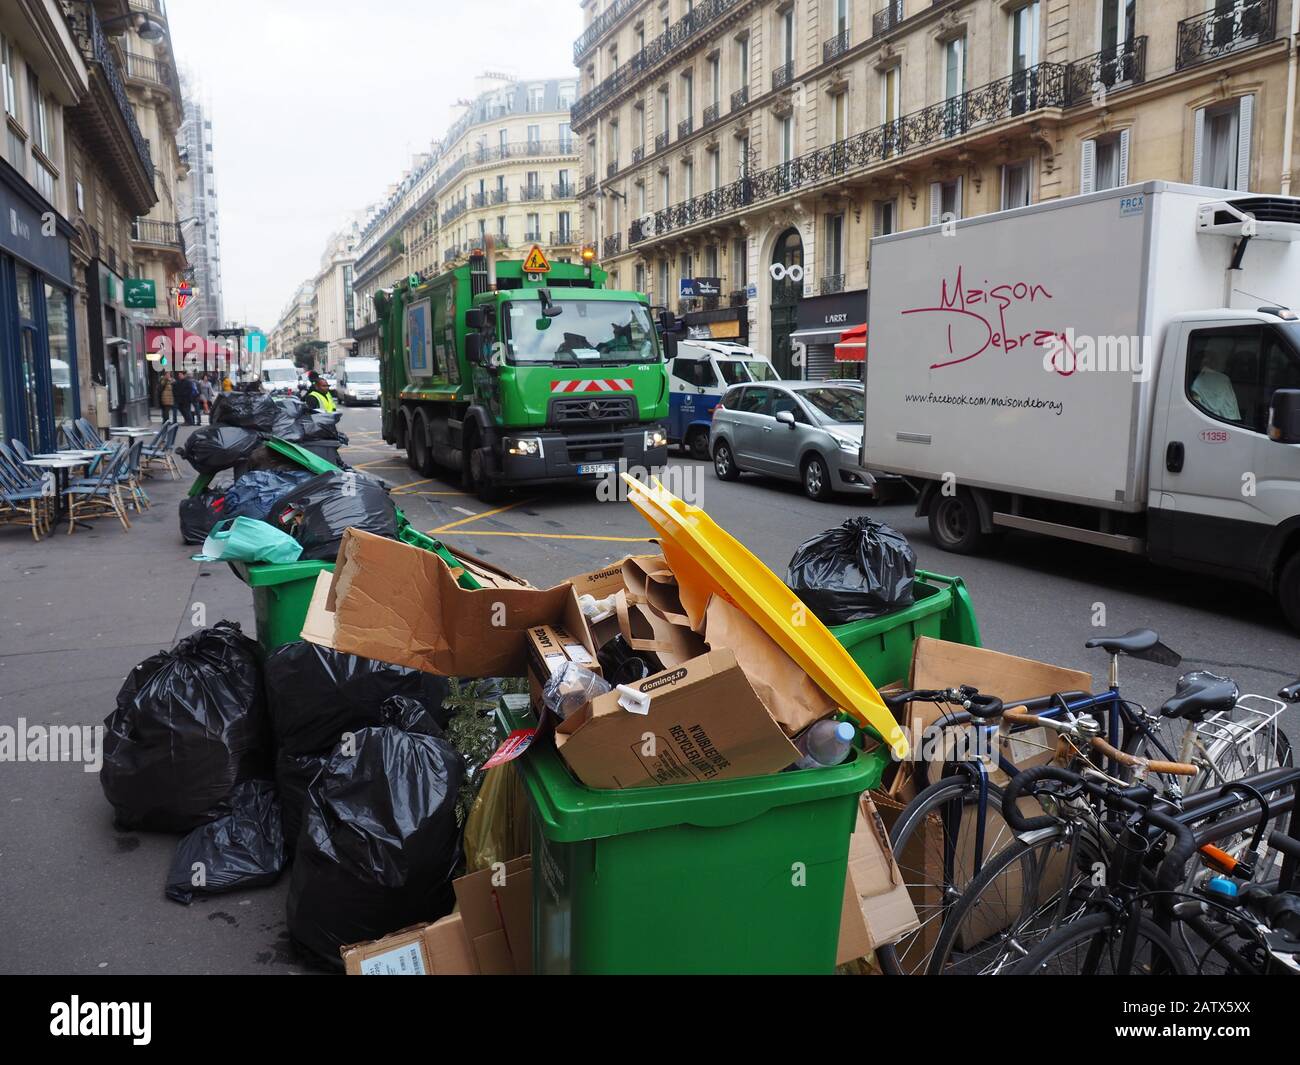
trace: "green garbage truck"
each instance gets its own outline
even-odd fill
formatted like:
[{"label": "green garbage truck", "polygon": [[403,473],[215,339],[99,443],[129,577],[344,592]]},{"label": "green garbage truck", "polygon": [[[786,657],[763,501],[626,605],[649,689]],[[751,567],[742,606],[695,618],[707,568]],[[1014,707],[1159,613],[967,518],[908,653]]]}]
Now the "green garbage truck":
[{"label": "green garbage truck", "polygon": [[599,479],[627,470],[653,472],[667,462],[668,380],[657,322],[644,294],[605,289],[606,272],[586,256],[579,263],[550,262],[536,246],[525,259],[497,261],[489,237],[468,263],[428,279],[414,276],[375,295],[380,337],[383,439],[407,452],[409,466],[429,478],[441,470],[460,476],[466,487],[488,502],[508,488]]}]

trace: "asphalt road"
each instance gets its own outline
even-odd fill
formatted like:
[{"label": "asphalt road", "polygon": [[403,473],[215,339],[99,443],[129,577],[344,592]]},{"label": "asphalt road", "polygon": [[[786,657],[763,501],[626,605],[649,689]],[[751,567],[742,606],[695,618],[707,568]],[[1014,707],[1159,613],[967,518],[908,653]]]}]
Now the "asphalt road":
[{"label": "asphalt road", "polygon": [[[1083,647],[1101,610],[1107,632],[1152,626],[1184,657],[1186,667],[1229,673],[1248,691],[1271,694],[1300,671],[1300,643],[1265,596],[1235,585],[1156,569],[1137,559],[1043,539],[1010,535],[997,556],[967,559],[937,551],[908,503],[876,506],[849,498],[821,504],[805,499],[798,487],[747,477],[736,483],[719,482],[709,465],[674,455],[666,476],[670,488],[695,502],[781,575],[798,543],[865,511],[909,536],[921,567],[967,579],[987,647],[1091,671],[1097,685],[1105,683],[1105,659]],[[290,947],[283,916],[287,877],[272,888],[197,901],[189,908],[164,900],[162,887],[176,845],[174,836],[116,831],[95,775],[74,764],[0,761],[0,971],[14,973],[240,973],[309,971]],[[195,564],[176,533],[176,506],[191,478],[187,470],[181,482],[151,481],[154,508],[136,517],[130,533],[101,521],[93,529],[36,543],[18,529],[0,527],[0,726],[102,723],[126,674],[136,663],[194,630],[198,605],[208,624],[224,616],[254,627],[249,592],[220,564]],[[487,506],[449,482],[421,479],[378,435],[378,411],[351,408],[342,423],[353,439],[346,459],[389,482],[415,526],[544,586],[646,548],[649,528],[630,503],[598,499],[591,486],[521,493]],[[1178,671],[1126,660],[1121,678],[1128,697],[1156,705],[1172,691]],[[1289,709],[1284,722],[1293,740],[1300,740],[1300,719]]]}]

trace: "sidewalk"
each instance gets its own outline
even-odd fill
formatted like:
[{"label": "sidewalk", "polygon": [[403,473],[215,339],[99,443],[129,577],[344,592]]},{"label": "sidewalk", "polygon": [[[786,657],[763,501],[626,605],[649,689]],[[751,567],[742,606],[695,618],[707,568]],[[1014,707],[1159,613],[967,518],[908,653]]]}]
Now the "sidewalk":
[{"label": "sidewalk", "polygon": [[199,564],[189,559],[199,548],[181,544],[176,509],[194,477],[184,462],[179,482],[159,474],[145,484],[154,506],[139,516],[132,511],[129,532],[111,517],[67,536],[65,523],[39,544],[17,526],[0,527],[0,748],[0,906],[0,969],[7,972],[224,973],[301,970],[288,947],[284,910],[287,876],[271,889],[196,901],[188,908],[165,899],[162,890],[178,837],[116,831],[96,774],[82,764],[14,761],[12,730],[20,725],[100,725],[111,711],[122,680],[137,663],[189,633],[227,617],[254,633],[250,592],[221,563]]}]

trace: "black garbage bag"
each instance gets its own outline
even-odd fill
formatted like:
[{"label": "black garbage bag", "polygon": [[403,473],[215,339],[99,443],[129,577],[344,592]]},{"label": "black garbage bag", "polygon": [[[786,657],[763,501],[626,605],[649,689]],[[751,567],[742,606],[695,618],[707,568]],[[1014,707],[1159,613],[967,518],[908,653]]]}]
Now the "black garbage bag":
[{"label": "black garbage bag", "polygon": [[116,710],[106,718],[100,781],[121,828],[186,832],[221,815],[235,786],[245,780],[270,778],[270,738],[257,645],[234,622],[224,621],[180,641],[173,649],[157,653],[133,668],[118,694]]},{"label": "black garbage bag", "polygon": [[288,860],[292,860],[301,830],[308,788],[329,758],[328,752],[323,754],[293,755],[282,750],[277,752],[275,766],[275,781],[280,803],[282,825]]},{"label": "black garbage bag", "polygon": [[451,911],[453,900],[451,881],[462,851],[455,810],[462,770],[461,758],[418,702],[398,696],[385,703],[385,724],[354,733],[351,753],[341,745],[332,755],[308,790],[305,819],[297,845],[287,900],[287,923],[291,938],[308,952],[341,969],[340,946],[374,938],[417,922],[431,922]]},{"label": "black garbage bag", "polygon": [[188,905],[195,895],[209,895],[270,885],[278,878],[286,863],[286,844],[281,822],[280,806],[274,785],[265,780],[250,780],[237,785],[229,799],[229,810],[215,820],[196,828],[180,841],[167,878],[165,893],[169,899]]},{"label": "black garbage bag", "polygon": [[210,425],[196,429],[178,451],[198,473],[215,473],[231,468],[248,459],[261,444],[261,437],[256,431],[240,427],[225,425]]},{"label": "black garbage bag", "polygon": [[340,449],[345,442],[339,440],[317,440],[300,443],[300,447],[309,452],[341,469],[351,469],[350,465],[340,456]]},{"label": "black garbage bag", "polygon": [[264,671],[268,711],[277,752],[295,756],[329,754],[343,734],[382,724],[384,703],[392,696],[408,696],[418,701],[441,729],[448,723],[450,710],[443,707],[449,687],[447,678],[396,665],[343,653],[300,640],[280,646],[265,659]]},{"label": "black garbage bag", "polygon": [[226,496],[226,491],[208,489],[194,496],[182,499],[178,506],[180,530],[183,543],[188,544],[202,544],[215,524],[226,516],[224,512]]},{"label": "black garbage bag", "polygon": [[813,537],[799,546],[789,564],[786,583],[814,614],[826,625],[837,625],[890,613],[912,603],[915,556],[905,536],[889,526],[866,517],[848,519],[840,526]]},{"label": "black garbage bag", "polygon": [[213,425],[227,425],[255,430],[261,433],[271,433],[280,415],[280,406],[270,395],[239,392],[223,392],[214,400],[209,421]]},{"label": "black garbage bag", "polygon": [[281,498],[267,520],[299,541],[303,547],[302,560],[332,560],[336,558],[344,531],[351,527],[389,538],[397,537],[396,507],[389,497],[387,487],[375,478],[354,470],[317,475]]},{"label": "black garbage bag", "polygon": [[310,472],[300,468],[291,470],[252,470],[237,479],[225,494],[221,517],[228,518],[242,516],[265,520],[276,501],[312,476]]}]

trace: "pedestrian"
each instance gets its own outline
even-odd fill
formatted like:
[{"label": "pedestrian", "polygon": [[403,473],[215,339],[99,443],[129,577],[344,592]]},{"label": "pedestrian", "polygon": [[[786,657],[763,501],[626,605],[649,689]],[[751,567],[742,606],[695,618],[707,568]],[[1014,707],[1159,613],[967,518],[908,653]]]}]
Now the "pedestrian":
[{"label": "pedestrian", "polygon": [[205,374],[202,378],[200,384],[200,398],[202,405],[203,411],[210,413],[212,404],[216,397],[216,391],[211,374]]},{"label": "pedestrian", "polygon": [[161,377],[160,398],[160,404],[162,412],[162,420],[165,424],[176,419],[174,388],[173,378],[170,372],[164,372]]},{"label": "pedestrian", "polygon": [[173,387],[173,393],[175,405],[179,413],[184,419],[185,425],[194,425],[193,412],[193,404],[195,392],[195,387],[193,382],[184,371],[178,371]]},{"label": "pedestrian", "polygon": [[231,392],[234,390],[234,386],[228,372],[222,377],[221,388],[223,392]]},{"label": "pedestrian", "polygon": [[319,374],[312,372],[309,376],[309,389],[305,402],[310,408],[324,412],[331,413],[335,411],[336,406],[326,381]]}]

